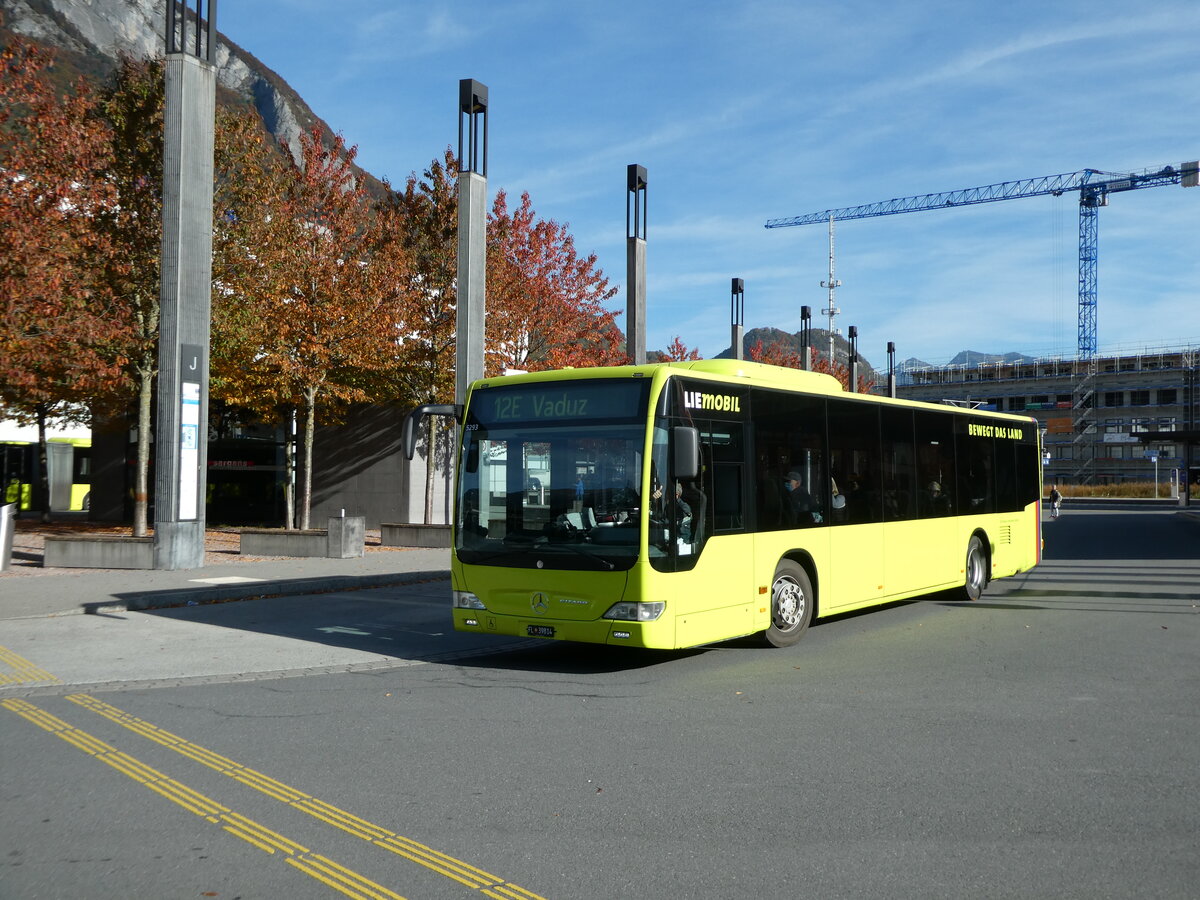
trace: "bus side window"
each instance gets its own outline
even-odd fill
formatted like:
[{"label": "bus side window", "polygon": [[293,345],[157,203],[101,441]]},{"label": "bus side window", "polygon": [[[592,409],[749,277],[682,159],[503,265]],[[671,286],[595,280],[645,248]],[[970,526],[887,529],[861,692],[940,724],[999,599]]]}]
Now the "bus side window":
[{"label": "bus side window", "polygon": [[[825,454],[825,402],[823,398],[789,394],[767,390],[755,390],[754,394],[756,465],[753,474],[757,497],[757,531],[769,531],[822,525],[827,522],[827,507],[822,504],[828,495],[828,477]],[[788,487],[795,481],[812,499],[804,503],[797,503]],[[789,481],[788,474],[798,477]]]},{"label": "bus side window", "polygon": [[995,512],[994,450],[1007,450],[1011,459],[1011,447],[995,447],[990,427],[973,436],[968,426],[972,424],[970,419],[958,418],[955,437],[957,481],[958,514],[963,515]]},{"label": "bus side window", "polygon": [[829,403],[829,433],[831,480],[829,485],[834,494],[831,515],[832,524],[872,522],[880,521],[882,514],[882,499],[879,486],[880,434],[879,410],[877,405],[861,401],[833,400]]},{"label": "bus side window", "polygon": [[908,409],[885,407],[881,411],[881,457],[884,516],[885,521],[909,520],[916,517],[916,468],[914,452],[914,435],[913,412]]},{"label": "bus side window", "polygon": [[915,411],[918,488],[918,517],[922,519],[954,515],[954,505],[951,493],[956,483],[954,444],[954,415],[936,412]]}]

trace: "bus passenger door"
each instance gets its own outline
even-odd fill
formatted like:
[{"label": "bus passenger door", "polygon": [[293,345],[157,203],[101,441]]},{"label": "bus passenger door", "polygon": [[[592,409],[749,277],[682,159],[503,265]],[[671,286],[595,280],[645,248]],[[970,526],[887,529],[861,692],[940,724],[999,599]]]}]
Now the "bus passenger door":
[{"label": "bus passenger door", "polygon": [[692,646],[752,631],[755,595],[753,589],[753,536],[747,532],[747,480],[743,427],[740,423],[700,422],[702,477],[680,487],[680,499],[688,506],[687,538],[676,543],[681,570],[671,576],[676,586],[671,592],[677,602],[677,643],[681,646]]},{"label": "bus passenger door", "polygon": [[830,456],[828,519],[830,526],[830,554],[829,590],[821,607],[827,611],[878,602],[884,594],[884,552],[883,489],[880,465],[880,414],[877,405],[852,398],[830,400],[828,407],[828,425]]}]

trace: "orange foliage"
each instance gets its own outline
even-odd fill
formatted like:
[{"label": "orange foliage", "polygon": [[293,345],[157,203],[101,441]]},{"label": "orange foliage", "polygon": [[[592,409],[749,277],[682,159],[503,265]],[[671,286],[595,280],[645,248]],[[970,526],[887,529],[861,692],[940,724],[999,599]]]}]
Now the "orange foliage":
[{"label": "orange foliage", "polygon": [[[802,358],[799,352],[780,342],[764,346],[760,339],[747,353],[752,361],[791,368],[802,369]],[[831,363],[827,357],[814,354],[811,371],[831,375],[839,381],[843,387],[849,389],[850,371],[848,366],[838,362]],[[857,387],[857,393],[868,393],[874,384],[874,380],[860,374]]]},{"label": "orange foliage", "polygon": [[537,218],[528,193],[522,193],[520,206],[509,212],[506,193],[500,189],[495,198],[488,225],[488,322],[486,371],[493,373],[509,368],[533,370],[617,364],[624,361],[615,324],[615,314],[602,306],[617,293],[597,266],[595,254],[580,258],[565,224]]}]

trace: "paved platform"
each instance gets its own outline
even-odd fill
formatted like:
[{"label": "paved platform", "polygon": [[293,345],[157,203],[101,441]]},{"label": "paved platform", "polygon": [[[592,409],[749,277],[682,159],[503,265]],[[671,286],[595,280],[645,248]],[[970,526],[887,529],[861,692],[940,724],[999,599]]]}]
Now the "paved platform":
[{"label": "paved platform", "polygon": [[12,569],[0,574],[0,619],[78,614],[204,604],[251,598],[342,591],[449,578],[449,549],[398,548],[381,547],[368,536],[367,553],[361,558],[340,559],[322,558],[243,557],[235,551],[237,537],[219,532],[211,534],[203,568],[179,571],[92,569],[48,569],[41,567],[40,544],[28,527],[18,531]]}]

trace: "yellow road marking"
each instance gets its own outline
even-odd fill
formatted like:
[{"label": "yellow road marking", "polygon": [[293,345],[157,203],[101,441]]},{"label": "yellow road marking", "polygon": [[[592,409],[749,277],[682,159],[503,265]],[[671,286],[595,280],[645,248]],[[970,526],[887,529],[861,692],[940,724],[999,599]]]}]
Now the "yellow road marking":
[{"label": "yellow road marking", "polygon": [[430,870],[489,896],[503,900],[545,900],[538,895],[460,860],[353,815],[134,716],[90,695],[70,694],[67,699],[144,737],[196,761],[332,826],[421,865]]},{"label": "yellow road marking", "polygon": [[60,679],[16,653],[0,645],[0,661],[14,669],[13,673],[0,673],[0,685],[37,682],[53,684],[61,683]]},{"label": "yellow road marking", "polygon": [[105,763],[178,805],[268,854],[281,853],[289,864],[353,900],[406,900],[402,896],[225,807],[30,703],[19,699],[5,699],[0,705]]}]

